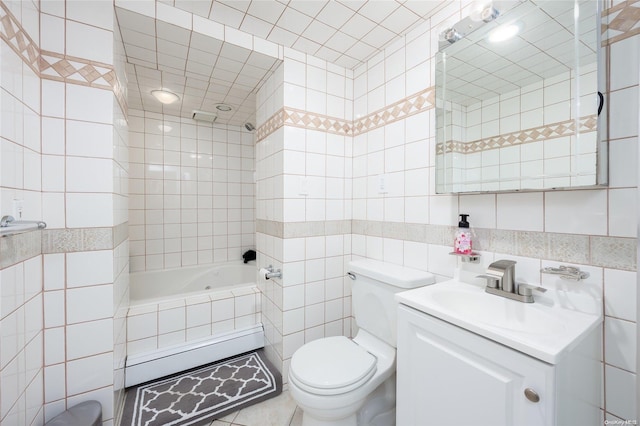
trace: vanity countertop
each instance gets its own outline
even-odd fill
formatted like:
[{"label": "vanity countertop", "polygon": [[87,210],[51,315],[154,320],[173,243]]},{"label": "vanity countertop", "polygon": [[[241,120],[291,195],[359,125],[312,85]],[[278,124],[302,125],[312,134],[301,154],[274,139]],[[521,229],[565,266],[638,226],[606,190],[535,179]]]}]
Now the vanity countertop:
[{"label": "vanity countertop", "polygon": [[602,310],[584,295],[566,293],[556,289],[550,289],[542,296],[535,296],[535,303],[525,303],[490,294],[484,291],[484,286],[454,280],[451,280],[395,294],[396,300],[400,303],[460,327],[551,364],[555,364],[560,360],[564,353],[580,342],[589,332],[602,323]]}]

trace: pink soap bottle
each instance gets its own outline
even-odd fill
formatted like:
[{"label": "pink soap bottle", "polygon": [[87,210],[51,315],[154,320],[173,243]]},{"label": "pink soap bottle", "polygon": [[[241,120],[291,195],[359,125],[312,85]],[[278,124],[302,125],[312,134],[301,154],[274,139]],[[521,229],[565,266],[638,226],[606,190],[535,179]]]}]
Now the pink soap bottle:
[{"label": "pink soap bottle", "polygon": [[454,244],[454,253],[468,255],[472,254],[472,237],[471,233],[467,219],[470,216],[467,214],[460,214],[459,227],[455,235]]}]

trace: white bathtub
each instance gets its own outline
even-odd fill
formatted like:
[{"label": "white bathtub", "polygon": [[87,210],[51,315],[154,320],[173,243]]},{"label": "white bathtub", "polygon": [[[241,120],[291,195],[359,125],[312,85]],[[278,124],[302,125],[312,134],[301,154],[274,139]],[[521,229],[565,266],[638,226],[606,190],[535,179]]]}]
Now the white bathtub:
[{"label": "white bathtub", "polygon": [[177,297],[189,297],[211,292],[228,290],[241,287],[255,285],[257,272],[254,260],[246,264],[240,261],[201,266],[187,267],[155,271],[138,272],[130,274],[130,305],[136,305],[173,299]]},{"label": "white bathtub", "polygon": [[240,261],[157,271],[130,273],[130,306],[127,317],[127,360],[125,370],[125,385],[130,386],[252,350],[264,346],[264,332],[260,319],[260,293],[256,283],[257,272],[255,261],[245,264]]}]

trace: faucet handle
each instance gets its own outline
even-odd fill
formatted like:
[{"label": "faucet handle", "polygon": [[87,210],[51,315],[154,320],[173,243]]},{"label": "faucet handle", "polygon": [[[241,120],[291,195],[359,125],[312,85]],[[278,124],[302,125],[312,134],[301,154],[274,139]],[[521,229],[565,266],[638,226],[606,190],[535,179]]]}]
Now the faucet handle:
[{"label": "faucet handle", "polygon": [[499,288],[500,286],[501,277],[496,276],[492,275],[484,274],[482,275],[477,275],[476,278],[481,278],[486,279],[486,283],[487,287],[492,288]]},{"label": "faucet handle", "polygon": [[537,291],[541,293],[543,293],[547,291],[547,289],[540,286],[536,286],[528,284],[519,284],[518,287],[518,294],[528,297],[532,297],[533,293],[533,291]]}]

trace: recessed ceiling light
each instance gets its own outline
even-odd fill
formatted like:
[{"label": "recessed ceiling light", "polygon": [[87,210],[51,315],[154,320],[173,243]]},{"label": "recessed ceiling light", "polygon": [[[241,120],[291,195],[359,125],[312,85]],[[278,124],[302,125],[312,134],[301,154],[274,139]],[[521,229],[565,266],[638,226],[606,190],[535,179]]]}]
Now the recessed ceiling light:
[{"label": "recessed ceiling light", "polygon": [[169,91],[163,89],[161,90],[152,90],[151,93],[158,101],[164,104],[170,104],[175,102],[179,100],[179,96]]},{"label": "recessed ceiling light", "polygon": [[488,37],[488,41],[495,43],[505,41],[510,39],[516,36],[520,32],[522,25],[518,23],[513,23],[511,24],[507,24],[500,26],[491,32]]},{"label": "recessed ceiling light", "polygon": [[219,111],[224,112],[228,112],[232,110],[232,107],[226,104],[219,104],[214,107]]}]

